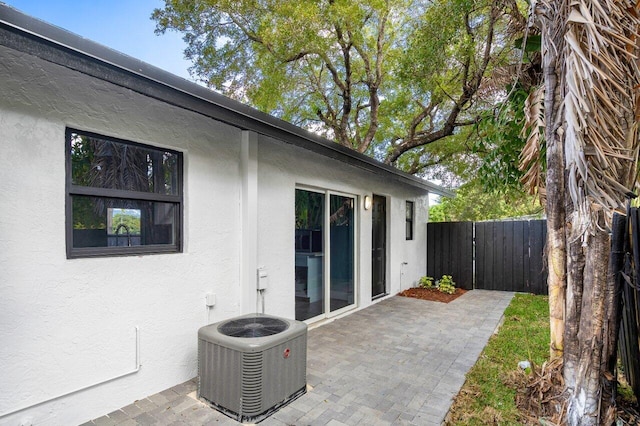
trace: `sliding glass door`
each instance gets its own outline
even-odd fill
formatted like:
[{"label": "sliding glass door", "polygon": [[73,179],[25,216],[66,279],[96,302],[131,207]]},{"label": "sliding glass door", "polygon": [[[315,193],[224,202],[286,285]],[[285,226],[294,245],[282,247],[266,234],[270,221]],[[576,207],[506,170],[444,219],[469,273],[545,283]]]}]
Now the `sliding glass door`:
[{"label": "sliding glass door", "polygon": [[296,320],[303,320],[316,317],[328,316],[339,311],[347,309],[355,304],[355,219],[354,206],[356,205],[354,197],[334,193],[297,189],[295,204],[295,300]]},{"label": "sliding glass door", "polygon": [[296,190],[295,246],[295,294],[296,320],[303,320],[323,314],[324,310],[324,234],[325,212],[325,194],[303,190]]},{"label": "sliding glass door", "polygon": [[338,195],[330,195],[330,214],[329,218],[330,242],[330,313],[350,305],[354,304],[354,238],[355,234],[354,219],[354,198]]}]

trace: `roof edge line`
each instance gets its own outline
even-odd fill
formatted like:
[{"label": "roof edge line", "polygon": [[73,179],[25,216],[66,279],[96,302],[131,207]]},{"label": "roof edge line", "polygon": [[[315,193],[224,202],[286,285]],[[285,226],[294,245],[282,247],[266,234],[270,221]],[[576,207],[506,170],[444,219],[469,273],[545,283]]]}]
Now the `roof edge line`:
[{"label": "roof edge line", "polygon": [[406,184],[419,187],[439,195],[449,197],[456,196],[453,192],[441,186],[415,176],[363,154],[274,116],[265,113],[163,69],[42,20],[28,15],[9,5],[0,1],[0,22],[16,31],[21,32],[89,58],[94,61],[111,66],[147,80],[226,110],[239,116],[312,143],[368,166],[370,172],[372,167],[394,175]]}]

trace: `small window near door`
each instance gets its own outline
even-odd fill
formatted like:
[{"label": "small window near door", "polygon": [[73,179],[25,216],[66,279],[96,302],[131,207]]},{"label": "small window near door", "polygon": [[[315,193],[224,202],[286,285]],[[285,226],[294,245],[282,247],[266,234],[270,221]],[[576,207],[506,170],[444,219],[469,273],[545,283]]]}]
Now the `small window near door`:
[{"label": "small window near door", "polygon": [[414,202],[410,201],[406,201],[406,240],[413,240],[414,220]]}]

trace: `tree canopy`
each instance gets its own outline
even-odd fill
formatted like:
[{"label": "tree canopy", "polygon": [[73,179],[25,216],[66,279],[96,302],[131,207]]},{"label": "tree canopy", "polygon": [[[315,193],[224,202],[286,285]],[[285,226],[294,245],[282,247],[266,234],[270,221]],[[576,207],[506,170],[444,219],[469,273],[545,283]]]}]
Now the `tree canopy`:
[{"label": "tree canopy", "polygon": [[520,191],[512,189],[505,192],[487,191],[479,178],[464,184],[456,190],[456,196],[452,198],[445,198],[438,204],[432,206],[429,210],[429,222],[436,222],[496,220],[518,218],[541,218],[543,214],[543,207],[537,198],[530,197]]},{"label": "tree canopy", "polygon": [[[154,11],[158,34],[170,29],[182,32],[187,43],[186,57],[193,61],[192,75],[217,91],[328,137],[339,143],[412,173],[421,173],[424,169],[469,149],[460,143],[466,127],[477,123],[479,112],[496,103],[505,85],[495,85],[495,72],[514,62],[514,40],[524,26],[525,20],[516,1],[464,0],[440,1],[417,0],[321,0],[298,2],[270,0],[165,0],[165,7]],[[443,143],[456,145],[456,150],[431,146],[436,142]]]}]

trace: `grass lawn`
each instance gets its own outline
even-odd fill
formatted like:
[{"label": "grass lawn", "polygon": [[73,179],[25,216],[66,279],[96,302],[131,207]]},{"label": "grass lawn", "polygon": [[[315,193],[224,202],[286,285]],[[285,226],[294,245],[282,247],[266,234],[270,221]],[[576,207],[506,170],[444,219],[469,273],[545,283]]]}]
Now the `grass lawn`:
[{"label": "grass lawn", "polygon": [[504,322],[497,334],[492,337],[474,366],[469,372],[465,384],[452,405],[446,425],[512,425],[519,424],[520,417],[514,401],[516,391],[505,384],[510,374],[517,370],[519,361],[528,360],[539,366],[549,358],[549,326],[548,297],[517,293],[504,314]]}]

